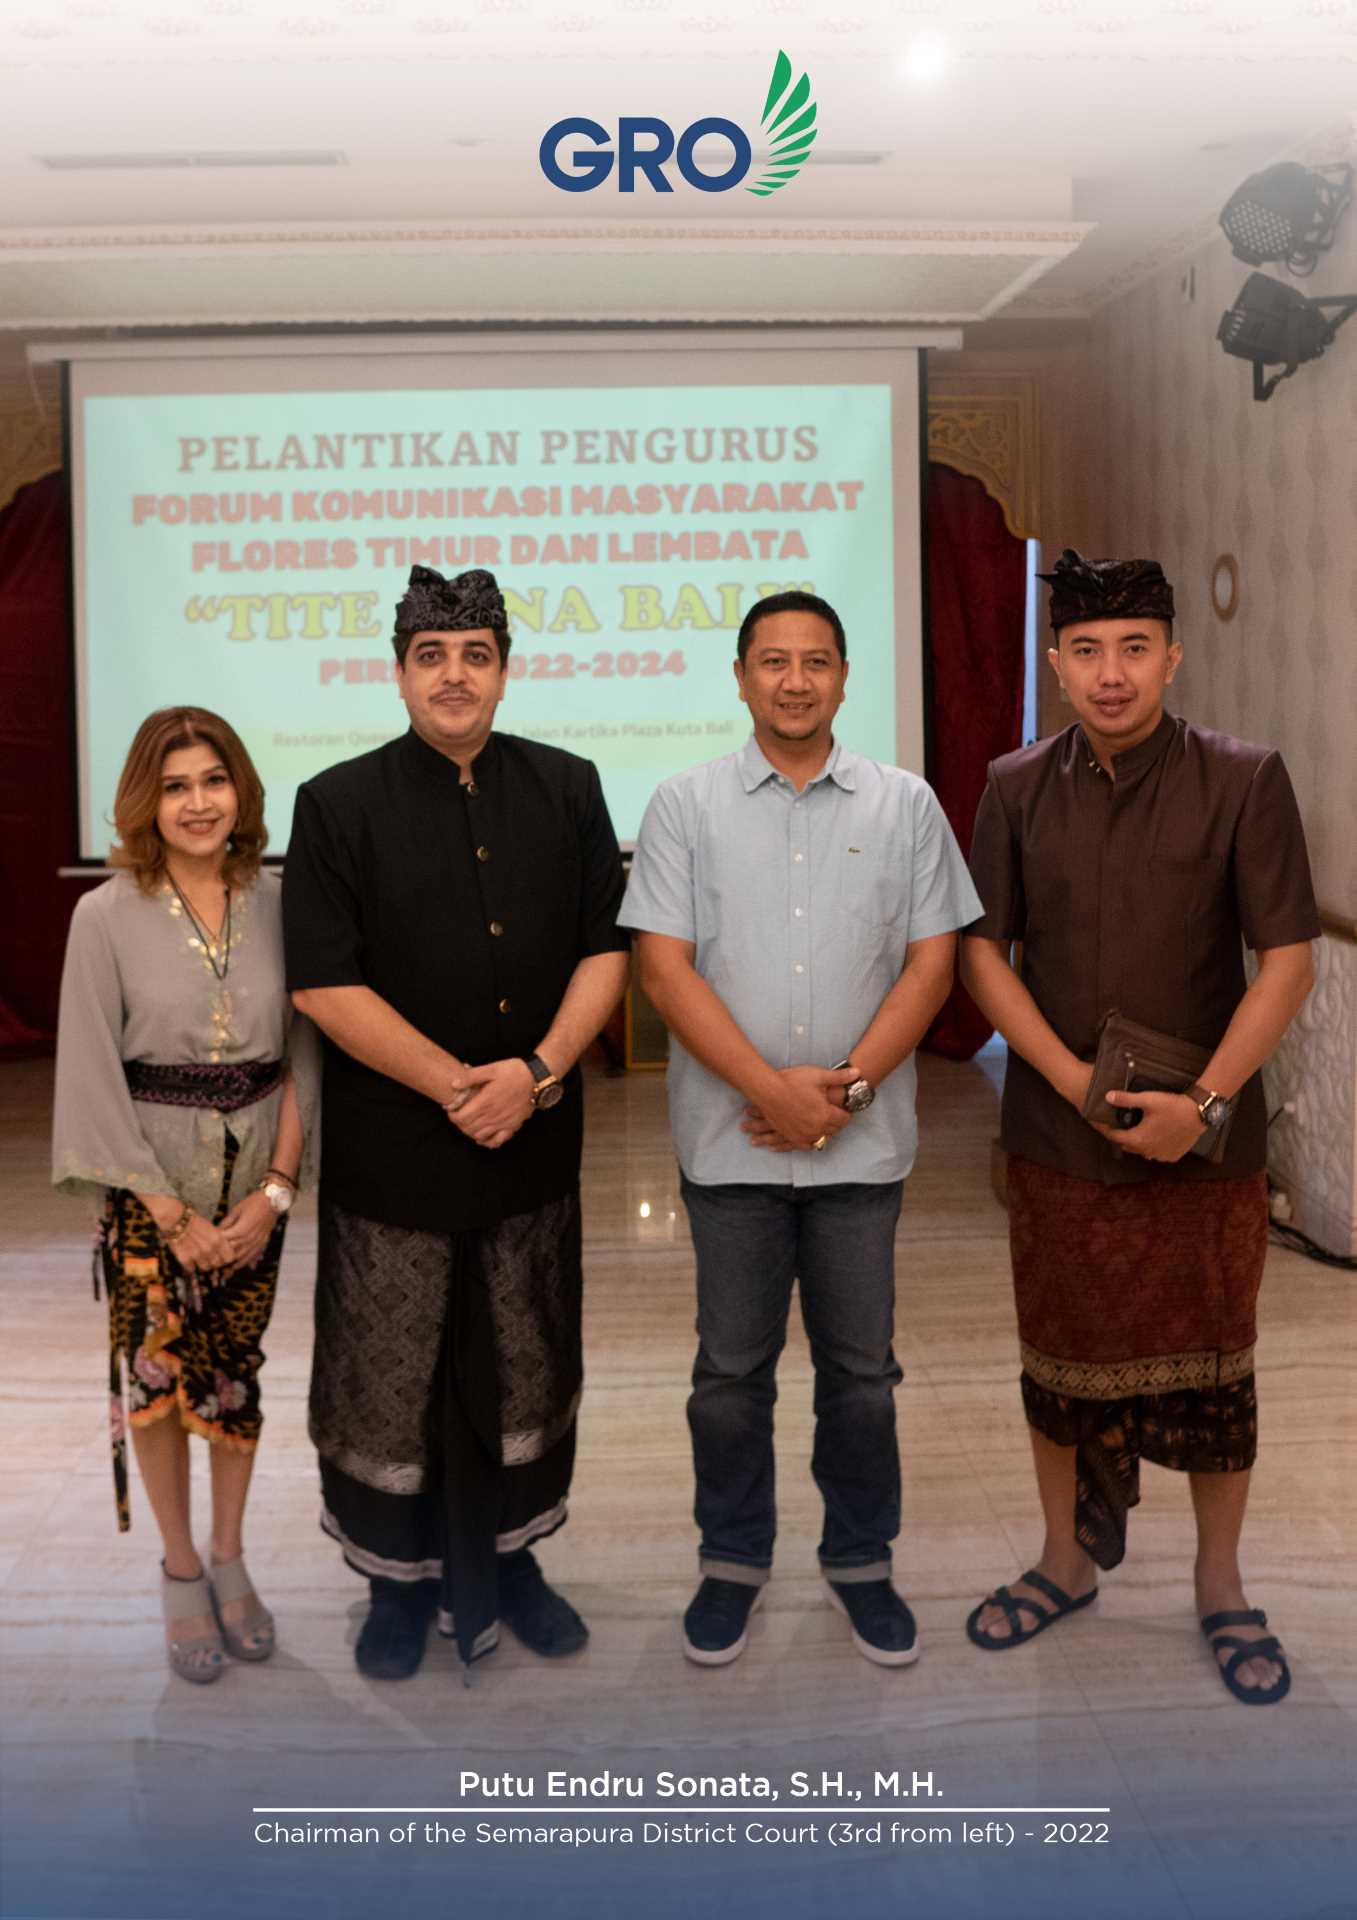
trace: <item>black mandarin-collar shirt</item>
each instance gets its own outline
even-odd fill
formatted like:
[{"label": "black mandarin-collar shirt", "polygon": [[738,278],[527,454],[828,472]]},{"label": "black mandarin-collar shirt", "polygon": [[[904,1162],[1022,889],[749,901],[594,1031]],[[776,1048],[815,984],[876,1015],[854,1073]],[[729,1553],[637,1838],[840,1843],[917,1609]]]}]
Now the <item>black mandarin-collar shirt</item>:
[{"label": "black mandarin-collar shirt", "polygon": [[[1080,1059],[1093,1061],[1100,1020],[1111,1008],[1154,1029],[1215,1049],[1246,989],[1241,941],[1258,950],[1309,941],[1320,934],[1303,830],[1290,781],[1278,753],[1165,715],[1150,738],[1115,757],[1115,779],[1101,769],[1079,725],[992,762],[977,816],[969,865],[986,913],[964,931],[1002,942],[1022,942],[1022,978],[1049,1024]],[[1229,1179],[1260,1170],[1266,1161],[1266,1113],[1261,1074],[1254,1074],[1241,1091],[1223,1161],[1216,1167],[1197,1155],[1154,1165],[1107,1142],[1017,1052],[1010,1052],[1003,1099],[1001,1141],[1008,1153],[1083,1177],[1117,1185],[1150,1178]]]},{"label": "black mandarin-collar shirt", "polygon": [[[411,732],[399,740],[325,771],[300,787],[285,867],[284,916],[289,989],[364,985],[386,1000],[417,1029],[470,1065],[532,1053],[544,1038],[579,960],[628,946],[615,921],[624,885],[619,851],[594,765],[574,755],[509,735],[492,734],[462,785],[457,765]],[[322,1109],[322,1190],[341,1207],[375,1220],[429,1231],[483,1228],[561,1197],[577,1179],[582,1131],[582,1092],[578,1070],[567,1077],[565,1097],[555,1108],[534,1114],[501,1149],[480,1148],[453,1126],[438,1103],[365,1066],[327,1040]]]}]

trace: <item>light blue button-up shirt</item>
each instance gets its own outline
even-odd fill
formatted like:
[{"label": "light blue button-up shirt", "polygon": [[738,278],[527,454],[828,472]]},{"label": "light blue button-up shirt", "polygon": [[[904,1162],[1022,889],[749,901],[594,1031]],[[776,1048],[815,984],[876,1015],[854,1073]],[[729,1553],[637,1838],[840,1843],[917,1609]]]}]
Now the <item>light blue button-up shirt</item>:
[{"label": "light blue button-up shirt", "polygon": [[[619,924],[694,943],[695,966],[766,1061],[774,1066],[833,1065],[850,1055],[901,972],[908,944],[964,927],[984,910],[938,801],[922,778],[833,747],[821,772],[800,793],[768,761],[752,737],[740,751],[666,779],[650,800],[640,831]],[[754,1147],[741,1129],[745,1097],[694,1059],[672,1035],[668,1080],[671,1125],[682,1169],[698,1184],[767,1183],[812,1186],[843,1182],[885,1183],[906,1177],[917,1146],[913,1056],[881,1083],[874,1104],[835,1136],[826,1150],[778,1154]]]}]

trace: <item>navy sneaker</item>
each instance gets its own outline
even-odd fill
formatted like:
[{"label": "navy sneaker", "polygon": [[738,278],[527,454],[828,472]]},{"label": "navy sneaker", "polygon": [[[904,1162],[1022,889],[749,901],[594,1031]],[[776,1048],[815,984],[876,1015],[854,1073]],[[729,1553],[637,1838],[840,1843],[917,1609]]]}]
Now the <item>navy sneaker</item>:
[{"label": "navy sneaker", "polygon": [[738,1658],[746,1643],[750,1615],[762,1602],[763,1586],[706,1576],[702,1581],[683,1618],[683,1652],[689,1660],[699,1665],[716,1666],[727,1664]]},{"label": "navy sneaker", "polygon": [[905,1666],[917,1660],[919,1652],[914,1618],[908,1606],[894,1589],[889,1578],[864,1582],[828,1582],[831,1602],[849,1618],[854,1646],[867,1660],[882,1666]]}]

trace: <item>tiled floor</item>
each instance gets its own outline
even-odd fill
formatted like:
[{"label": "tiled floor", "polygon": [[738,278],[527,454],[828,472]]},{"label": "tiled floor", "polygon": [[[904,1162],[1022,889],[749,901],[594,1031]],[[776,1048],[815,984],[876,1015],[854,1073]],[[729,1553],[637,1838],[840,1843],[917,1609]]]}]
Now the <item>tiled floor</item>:
[{"label": "tiled floor", "polygon": [[[250,1514],[251,1567],[281,1621],[279,1656],[200,1691],[170,1678],[161,1660],[153,1528],[138,1489],[130,1538],[115,1532],[104,1417],[102,1309],[91,1302],[82,1210],[46,1188],[46,1063],[0,1070],[4,1472],[0,1487],[0,1592],[4,1629],[4,1914],[107,1916],[330,1913],[597,1914],[906,1914],[949,1920],[974,1913],[1169,1916],[1172,1920],[1357,1914],[1352,1833],[1357,1682],[1357,1290],[1351,1278],[1275,1249],[1268,1258],[1260,1362],[1263,1442],[1246,1542],[1252,1596],[1284,1635],[1296,1674],[1291,1699],[1266,1713],[1235,1706],[1215,1679],[1191,1614],[1192,1531],[1183,1483],[1147,1468],[1126,1564],[1105,1579],[1098,1607],[1014,1655],[984,1656],[967,1644],[961,1622],[981,1593],[1031,1563],[1039,1533],[1018,1394],[1004,1217],[988,1186],[998,1058],[967,1065],[922,1062],[922,1148],[898,1237],[899,1421],[907,1498],[896,1580],[917,1611],[924,1655],[915,1669],[885,1673],[856,1657],[816,1578],[817,1503],[809,1476],[811,1371],[798,1327],[782,1364],[778,1420],[781,1532],[776,1573],[742,1661],[713,1673],[681,1660],[676,1626],[696,1569],[684,1404],[693,1333],[691,1257],[656,1075],[592,1081],[585,1179],[588,1378],[570,1523],[541,1556],[593,1627],[585,1654],[550,1667],[507,1640],[464,1688],[449,1646],[437,1642],[417,1680],[386,1688],[361,1679],[350,1656],[366,1593],[316,1527],[317,1485],[304,1422],[314,1215],[304,1206],[291,1234],[264,1380],[268,1422]],[[1108,1845],[981,1847],[943,1843],[608,1847],[271,1849],[252,1840],[256,1805],[448,1806],[463,1770],[543,1776],[550,1766],[576,1773],[694,1773],[842,1774],[873,1805],[873,1771],[932,1772],[941,1798],[900,1808],[916,1824],[951,1806],[1108,1806]]]}]

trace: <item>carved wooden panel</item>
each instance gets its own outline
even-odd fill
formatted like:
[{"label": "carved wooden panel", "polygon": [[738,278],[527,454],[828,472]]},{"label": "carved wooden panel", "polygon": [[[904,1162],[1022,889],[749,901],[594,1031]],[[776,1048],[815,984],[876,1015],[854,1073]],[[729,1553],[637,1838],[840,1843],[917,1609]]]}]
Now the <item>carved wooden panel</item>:
[{"label": "carved wooden panel", "polygon": [[1008,530],[1021,539],[1038,537],[1038,391],[1036,374],[1026,372],[930,372],[928,386],[928,458],[977,478],[1002,508]]}]

